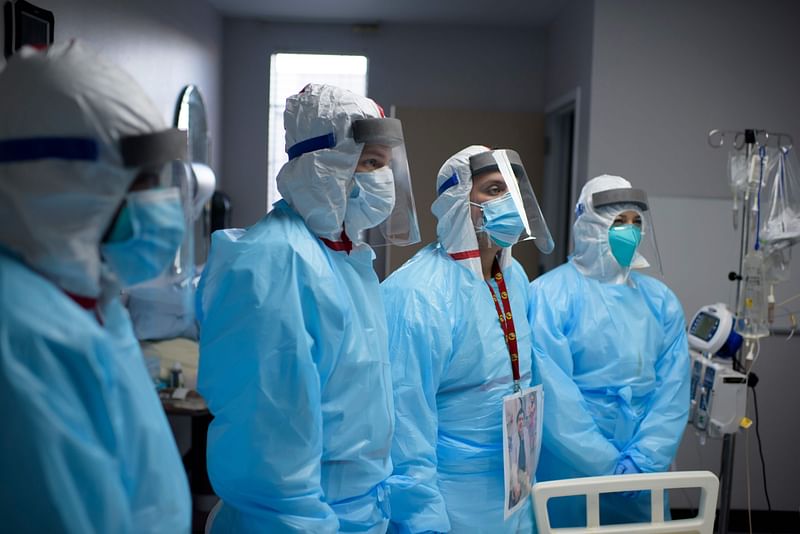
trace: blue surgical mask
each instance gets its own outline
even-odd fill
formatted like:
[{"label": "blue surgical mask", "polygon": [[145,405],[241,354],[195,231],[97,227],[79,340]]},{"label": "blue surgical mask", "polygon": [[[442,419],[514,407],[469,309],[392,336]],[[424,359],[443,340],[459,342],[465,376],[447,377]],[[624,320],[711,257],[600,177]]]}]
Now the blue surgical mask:
[{"label": "blue surgical mask", "polygon": [[159,276],[174,258],[178,248],[183,239],[185,229],[184,216],[178,187],[129,192],[126,198],[125,203],[112,228],[108,240],[101,245],[101,251],[105,261],[114,272],[125,287],[131,286]]},{"label": "blue surgical mask", "polygon": [[507,193],[498,198],[475,205],[480,207],[483,213],[483,226],[480,230],[485,231],[492,239],[496,244],[504,248],[510,247],[518,241],[520,235],[525,228],[521,217],[510,193]]},{"label": "blue surgical mask", "polygon": [[393,173],[390,167],[386,166],[370,172],[355,172],[354,177],[354,185],[348,198],[344,222],[347,233],[354,239],[359,232],[377,226],[389,217],[395,205],[395,189]]},{"label": "blue surgical mask", "polygon": [[612,226],[609,229],[609,244],[612,254],[619,264],[625,268],[630,267],[641,239],[641,230],[639,226],[634,224],[626,224],[622,225]]}]

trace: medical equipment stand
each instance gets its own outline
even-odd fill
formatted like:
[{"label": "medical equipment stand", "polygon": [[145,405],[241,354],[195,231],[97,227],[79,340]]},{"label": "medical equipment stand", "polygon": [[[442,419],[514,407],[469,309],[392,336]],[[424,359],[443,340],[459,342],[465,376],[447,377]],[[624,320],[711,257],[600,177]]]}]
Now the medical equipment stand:
[{"label": "medical equipment stand", "polygon": [[[722,458],[720,472],[720,498],[718,530],[719,534],[727,534],[730,511],[735,444],[736,434],[732,433],[723,435]],[[740,306],[742,283],[742,274],[744,270],[744,256],[750,244],[750,210],[748,204],[750,197],[749,187],[745,191],[742,209],[742,219],[739,258],[739,269],[737,278],[736,303],[735,309],[738,316],[740,310]],[[745,133],[746,153],[746,163],[750,161],[756,141],[755,130],[747,129]],[[741,364],[741,349],[734,358]]]}]

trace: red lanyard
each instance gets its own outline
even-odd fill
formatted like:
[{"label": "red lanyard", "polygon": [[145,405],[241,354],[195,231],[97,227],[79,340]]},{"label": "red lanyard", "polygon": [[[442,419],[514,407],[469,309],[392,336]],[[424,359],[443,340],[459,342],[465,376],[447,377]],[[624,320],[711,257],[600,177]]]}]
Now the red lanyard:
[{"label": "red lanyard", "polygon": [[506,284],[497,260],[495,259],[492,269],[492,275],[496,282],[500,293],[502,303],[502,307],[488,281],[487,282],[498,316],[500,324],[505,336],[505,341],[509,352],[511,363],[514,382],[514,390],[519,392],[519,387],[520,378],[518,349],[516,333]]},{"label": "red lanyard", "polygon": [[352,242],[344,230],[341,234],[341,241],[332,241],[325,238],[320,238],[327,247],[335,251],[345,251],[348,255],[351,253],[353,246]]},{"label": "red lanyard", "polygon": [[99,324],[103,327],[104,323],[103,318],[98,308],[98,299],[77,295],[64,290],[65,294],[69,297],[82,308],[93,313]]}]

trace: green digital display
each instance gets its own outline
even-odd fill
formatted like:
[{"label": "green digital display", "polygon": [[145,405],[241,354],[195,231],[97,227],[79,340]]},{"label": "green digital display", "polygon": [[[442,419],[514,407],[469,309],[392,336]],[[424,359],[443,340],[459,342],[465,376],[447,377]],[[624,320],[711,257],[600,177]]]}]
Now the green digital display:
[{"label": "green digital display", "polygon": [[704,312],[700,313],[692,326],[692,335],[707,342],[712,338],[718,326],[719,322],[718,318]]}]

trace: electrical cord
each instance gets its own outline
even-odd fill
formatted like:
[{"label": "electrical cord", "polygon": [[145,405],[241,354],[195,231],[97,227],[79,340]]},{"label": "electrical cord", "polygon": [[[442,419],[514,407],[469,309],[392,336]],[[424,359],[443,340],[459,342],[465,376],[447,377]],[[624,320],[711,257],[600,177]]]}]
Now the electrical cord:
[{"label": "electrical cord", "polygon": [[[761,465],[763,486],[768,508],[768,511],[771,515],[772,509],[771,501],[769,497],[765,462],[759,424],[759,414],[756,389],[759,379],[755,373],[751,372],[747,374],[747,385],[752,391],[755,425],[756,434]],[[746,469],[747,485],[748,507],[748,520],[752,530],[752,525],[750,511],[750,465],[749,442],[749,430],[748,430],[745,444],[746,450]]]},{"label": "electrical cord", "polygon": [[755,384],[754,384],[752,389],[755,412],[755,425],[762,470],[762,476],[765,495],[769,512],[772,512],[771,502],[768,491],[765,463],[763,452],[762,440],[759,427],[759,414]]},{"label": "electrical cord", "polygon": [[[769,497],[769,490],[767,484],[767,465],[764,459],[764,448],[761,439],[761,433],[758,422],[758,397],[756,393],[756,386],[758,383],[758,376],[752,373],[748,378],[747,384],[753,391],[753,407],[755,412],[756,426],[756,438],[758,441],[758,454],[761,459],[761,479],[764,485],[764,496],[767,500],[767,510],[770,516],[772,515],[772,502]],[[749,439],[745,443],[747,459],[747,474],[748,512],[748,521],[750,516],[749,508],[750,506],[749,498],[750,492],[750,454],[748,445]]]}]

